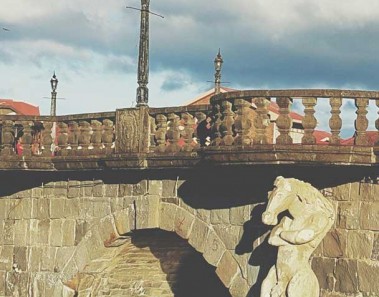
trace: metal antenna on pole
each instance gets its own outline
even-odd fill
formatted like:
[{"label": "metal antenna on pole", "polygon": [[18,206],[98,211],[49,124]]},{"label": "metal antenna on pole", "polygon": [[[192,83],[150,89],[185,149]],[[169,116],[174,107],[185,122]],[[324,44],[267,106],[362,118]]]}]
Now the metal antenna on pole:
[{"label": "metal antenna on pole", "polygon": [[150,0],[141,0],[141,9],[136,8],[127,6],[125,7],[127,8],[141,11],[140,32],[139,50],[138,67],[138,80],[137,78],[138,85],[136,99],[137,103],[137,107],[144,106],[148,106],[148,87],[147,87],[149,75],[149,14],[151,14],[164,18],[164,17],[155,13],[150,12],[149,8]]}]

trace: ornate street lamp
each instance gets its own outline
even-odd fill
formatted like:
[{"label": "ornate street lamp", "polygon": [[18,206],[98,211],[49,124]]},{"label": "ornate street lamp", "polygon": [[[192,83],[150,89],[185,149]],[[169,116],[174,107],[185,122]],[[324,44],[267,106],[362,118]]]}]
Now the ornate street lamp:
[{"label": "ornate street lamp", "polygon": [[220,51],[220,48],[214,61],[215,71],[215,94],[219,94],[220,93],[221,77],[221,72],[223,61]]},{"label": "ornate street lamp", "polygon": [[56,116],[56,107],[57,93],[56,91],[58,83],[58,79],[56,77],[55,71],[53,75],[53,76],[50,81],[52,90],[51,95],[51,105],[50,116]]}]

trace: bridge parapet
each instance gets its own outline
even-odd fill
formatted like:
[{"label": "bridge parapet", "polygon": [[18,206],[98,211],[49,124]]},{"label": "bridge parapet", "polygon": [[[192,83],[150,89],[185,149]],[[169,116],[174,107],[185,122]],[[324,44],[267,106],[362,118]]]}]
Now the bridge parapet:
[{"label": "bridge parapet", "polygon": [[[0,168],[9,169],[75,170],[79,169],[130,168],[192,167],[200,164],[237,165],[271,164],[342,165],[374,166],[378,164],[379,145],[378,140],[370,140],[370,135],[379,133],[379,119],[375,121],[376,131],[368,133],[368,123],[367,114],[371,100],[379,108],[379,92],[346,90],[249,90],[224,93],[213,96],[210,105],[152,108],[143,107],[117,110],[116,112],[97,113],[50,117],[46,116],[1,116],[1,139]],[[356,108],[356,118],[350,120],[350,125],[354,120],[355,132],[353,142],[348,144],[341,142],[341,128],[343,124],[341,116],[341,106],[348,100],[354,100]],[[315,105],[322,100],[328,100],[330,107],[329,127],[330,131],[329,139],[321,145],[315,137],[316,125],[322,120],[315,117]],[[297,101],[303,105],[303,116],[292,112],[291,105]],[[22,135],[22,148],[18,147],[16,141]],[[208,126],[204,121],[208,116],[211,120]],[[293,130],[299,131],[296,140]],[[198,130],[202,124],[203,130]]]}]

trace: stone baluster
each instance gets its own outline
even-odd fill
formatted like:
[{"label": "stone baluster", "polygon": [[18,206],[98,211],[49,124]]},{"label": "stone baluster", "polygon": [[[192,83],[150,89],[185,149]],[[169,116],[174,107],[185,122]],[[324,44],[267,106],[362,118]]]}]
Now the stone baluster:
[{"label": "stone baluster", "polygon": [[179,127],[180,125],[179,116],[171,112],[168,116],[169,123],[168,126],[169,128],[167,132],[167,138],[169,143],[167,149],[166,147],[166,152],[170,152],[172,153],[179,152],[181,149],[179,145],[180,133]]},{"label": "stone baluster", "polygon": [[79,125],[76,121],[71,121],[67,124],[69,124],[69,132],[68,141],[71,148],[70,152],[68,153],[71,155],[75,155],[78,149],[79,141],[80,130]]},{"label": "stone baluster", "polygon": [[150,152],[154,152],[156,149],[156,141],[155,136],[157,129],[156,125],[155,118],[151,116],[149,116],[149,128],[150,132],[149,149]]},{"label": "stone baluster", "polygon": [[166,144],[167,124],[167,118],[166,116],[162,114],[158,114],[156,117],[157,125],[157,127],[155,135],[156,141],[157,143],[156,152],[163,153],[166,151]]},{"label": "stone baluster", "polygon": [[250,118],[251,112],[251,104],[248,100],[242,99],[237,99],[234,103],[236,108],[235,129],[236,133],[235,144],[238,145],[249,145],[253,142],[250,136],[250,130],[252,126],[251,117]]},{"label": "stone baluster", "polygon": [[91,125],[92,131],[91,140],[90,140],[93,147],[92,151],[91,149],[91,154],[100,154],[102,149],[102,139],[103,127],[101,122],[97,120],[91,120]]},{"label": "stone baluster", "polygon": [[59,134],[58,132],[57,138],[57,142],[59,149],[57,153],[57,155],[62,156],[67,156],[68,154],[68,149],[67,151],[68,143],[68,126],[66,123],[62,122],[58,122]]},{"label": "stone baluster", "polygon": [[106,120],[103,120],[103,133],[101,139],[102,142],[104,146],[105,152],[105,154],[109,154],[112,153],[112,147],[114,139],[114,122],[108,119],[104,119]]},{"label": "stone baluster", "polygon": [[194,150],[194,146],[192,145],[194,132],[194,128],[195,122],[194,118],[191,114],[187,113],[183,113],[181,116],[184,123],[184,129],[181,133],[185,143],[182,150],[186,152],[190,152]]},{"label": "stone baluster", "polygon": [[1,151],[1,155],[4,156],[14,155],[15,154],[14,145],[15,147],[14,127],[14,122],[9,120],[6,120],[2,122],[2,145],[3,147]]},{"label": "stone baluster", "polygon": [[222,136],[221,132],[222,118],[221,107],[219,103],[218,103],[214,105],[214,120],[211,132],[214,137],[212,140],[211,145],[214,146],[218,146],[220,145],[222,140],[221,136]]},{"label": "stone baluster", "polygon": [[355,145],[368,145],[368,140],[366,134],[366,133],[368,126],[368,120],[366,116],[368,112],[367,109],[369,101],[369,99],[365,98],[359,98],[355,99],[355,104],[357,108],[356,112],[357,116],[355,123],[356,134],[355,141]]},{"label": "stone baluster", "polygon": [[32,127],[33,123],[29,121],[22,121],[21,124],[23,127],[22,145],[23,151],[22,155],[25,156],[31,156],[32,154],[32,146],[33,140],[32,131]]},{"label": "stone baluster", "polygon": [[91,141],[91,127],[89,122],[87,121],[81,121],[79,122],[80,130],[79,141],[78,143],[81,148],[80,155],[87,155],[88,153],[88,149],[90,145]]},{"label": "stone baluster", "polygon": [[[207,115],[205,113],[201,112],[196,112],[195,115],[195,119],[194,117],[196,128],[194,131],[194,135],[196,138],[197,142],[194,147],[194,149],[196,149],[200,148],[200,140],[198,134],[197,128],[201,122],[202,122],[206,119]],[[213,136],[212,134],[213,132],[214,122],[211,122],[212,127],[211,128],[211,144],[213,140],[212,137]]]},{"label": "stone baluster", "polygon": [[276,125],[280,134],[279,135],[276,139],[275,143],[280,144],[292,144],[293,140],[290,134],[292,126],[292,119],[289,114],[290,114],[291,107],[292,103],[292,99],[288,97],[277,97],[276,101],[279,107],[279,115],[276,121]]},{"label": "stone baluster", "polygon": [[305,114],[302,122],[304,129],[304,135],[302,138],[302,144],[316,144],[316,139],[314,135],[313,136],[314,130],[317,124],[317,120],[314,115],[315,111],[315,106],[317,102],[317,98],[313,97],[302,98],[304,99],[302,101],[305,108],[304,110],[304,114]]},{"label": "stone baluster", "polygon": [[43,124],[44,127],[42,131],[42,156],[47,157],[51,157],[52,155],[52,146],[53,140],[52,133],[52,129],[54,125],[53,122],[49,122],[45,121]]},{"label": "stone baluster", "polygon": [[254,119],[254,125],[256,132],[253,142],[255,144],[267,144],[268,142],[268,136],[266,130],[266,129],[269,125],[270,121],[268,111],[269,113],[268,108],[270,104],[270,100],[264,97],[258,97],[260,98],[255,98],[253,99],[255,104],[257,108],[256,111],[256,115]]},{"label": "stone baluster", "polygon": [[226,100],[222,102],[223,112],[222,111],[223,116],[223,119],[220,128],[223,137],[222,138],[221,145],[229,146],[233,145],[234,141],[233,129],[234,121],[234,113],[232,110],[232,104],[230,101]]},{"label": "stone baluster", "polygon": [[340,133],[342,125],[342,120],[340,116],[341,111],[340,109],[342,105],[342,98],[336,97],[332,97],[331,99],[330,97],[331,115],[332,115],[329,121],[329,125],[331,130],[332,137],[331,135],[330,144],[333,145],[339,145],[340,143]]},{"label": "stone baluster", "polygon": [[[378,118],[375,122],[375,126],[378,131],[376,132],[379,133],[379,116]],[[379,101],[377,98],[376,103],[376,105],[378,109],[379,109]],[[375,145],[379,146],[379,139],[375,144]],[[377,113],[379,114],[379,110],[378,111]]]}]

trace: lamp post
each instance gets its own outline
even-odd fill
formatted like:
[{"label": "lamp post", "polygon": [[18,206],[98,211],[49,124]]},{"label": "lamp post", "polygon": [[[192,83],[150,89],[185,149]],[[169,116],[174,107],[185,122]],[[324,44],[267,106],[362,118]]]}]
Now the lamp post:
[{"label": "lamp post", "polygon": [[141,0],[141,12],[140,35],[139,49],[138,72],[138,84],[136,100],[137,104],[137,107],[144,106],[148,106],[148,87],[147,87],[149,75],[149,8],[150,0]]},{"label": "lamp post", "polygon": [[56,91],[58,83],[58,79],[56,77],[55,71],[53,75],[53,76],[50,81],[52,90],[51,95],[51,103],[50,116],[56,116],[56,107],[57,93]]},{"label": "lamp post", "polygon": [[218,53],[214,61],[215,71],[215,94],[219,94],[220,93],[221,77],[221,70],[223,62],[223,60],[219,49]]}]

